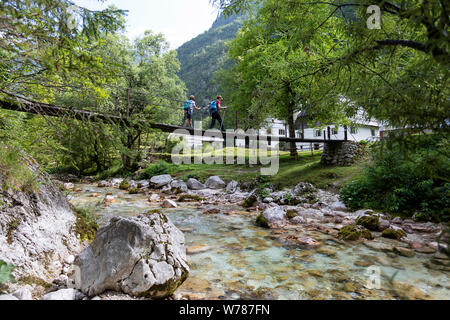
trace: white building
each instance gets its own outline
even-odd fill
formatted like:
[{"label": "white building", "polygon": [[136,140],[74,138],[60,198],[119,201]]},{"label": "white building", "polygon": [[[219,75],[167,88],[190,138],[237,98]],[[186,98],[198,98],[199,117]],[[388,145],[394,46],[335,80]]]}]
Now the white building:
[{"label": "white building", "polygon": [[[351,141],[374,141],[380,139],[380,133],[383,129],[381,123],[373,120],[366,120],[362,113],[360,113],[351,120],[352,125],[347,128],[347,139]],[[345,140],[345,128],[337,126],[333,124],[329,124],[316,127],[308,127],[305,120],[303,125],[305,139],[315,139],[319,140],[328,139],[328,127],[330,128],[331,140]],[[267,126],[258,130],[260,135],[276,136],[281,137],[289,137],[289,127],[286,121],[272,118],[266,120]],[[184,136],[186,141],[192,147],[201,145],[205,142],[223,142],[223,139],[207,137]],[[301,111],[294,116],[295,122],[295,126],[296,138],[302,138],[302,126]],[[305,143],[299,142],[297,146],[298,151],[304,150],[319,149],[323,147],[323,144],[317,144],[306,142]],[[236,147],[245,147],[245,140],[236,140]],[[171,134],[172,138],[179,135]]]},{"label": "white building", "polygon": [[[373,120],[366,120],[361,112],[351,120],[352,125],[347,128],[347,139],[351,141],[374,141],[380,139],[380,133],[383,129],[381,123]],[[304,131],[304,139],[317,139],[319,140],[328,139],[328,127],[330,128],[331,138],[333,140],[345,140],[345,128],[337,126],[333,124],[328,124],[324,126],[312,127],[308,127],[306,120],[303,125]],[[260,134],[264,134],[282,137],[289,137],[289,126],[286,121],[271,118],[266,121],[268,125],[264,128],[260,129]],[[296,138],[302,138],[302,120],[300,117],[301,111],[294,116],[295,122],[295,127]],[[322,144],[303,143],[299,142],[297,145],[297,150],[310,150],[311,148],[318,149],[322,147]]]}]

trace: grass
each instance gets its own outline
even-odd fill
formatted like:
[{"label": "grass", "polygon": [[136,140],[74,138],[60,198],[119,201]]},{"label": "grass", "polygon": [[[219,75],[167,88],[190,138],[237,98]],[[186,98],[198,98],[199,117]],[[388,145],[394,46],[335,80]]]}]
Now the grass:
[{"label": "grass", "polygon": [[[309,182],[319,188],[337,192],[344,185],[360,176],[366,162],[362,162],[348,167],[336,167],[322,166],[320,162],[322,151],[315,151],[313,156],[310,151],[299,152],[298,159],[292,159],[287,151],[279,151],[280,157],[279,170],[277,175],[268,177],[269,182],[280,187],[293,187],[299,182]],[[235,148],[232,150],[227,148],[203,155],[210,156],[221,151],[225,155],[227,151],[237,157],[239,151],[244,154],[247,164],[243,165],[211,164],[194,164],[191,158],[192,164],[185,164],[177,165],[170,162],[171,154],[159,154],[153,153],[149,155],[151,158],[164,159],[157,163],[144,163],[145,169],[140,171],[139,179],[149,179],[154,175],[166,173],[171,175],[176,178],[186,181],[190,178],[194,178],[204,183],[209,176],[219,176],[226,182],[233,180],[240,182],[246,182],[251,181],[260,176],[261,165],[248,165],[249,149]],[[122,171],[119,161],[108,170],[97,175],[97,178],[102,179],[113,176],[118,176],[129,177],[134,174]],[[191,154],[194,155],[194,149]]]},{"label": "grass", "polygon": [[[365,163],[363,162],[347,167],[335,167],[323,166],[320,164],[321,156],[321,152],[317,152],[313,155],[309,152],[299,153],[298,159],[292,159],[287,152],[280,152],[279,170],[277,175],[269,177],[269,181],[282,187],[292,187],[301,181],[311,183],[320,189],[337,190],[349,182],[360,176],[364,167]],[[236,165],[198,164],[178,165],[167,163],[168,173],[175,177],[186,180],[191,177],[196,178],[203,183],[208,177],[215,175],[219,176],[225,181],[235,180],[241,182],[247,182],[260,176],[260,165]]]},{"label": "grass", "polygon": [[37,191],[39,185],[33,172],[29,168],[25,160],[22,156],[19,150],[0,144],[0,179],[1,187],[4,191],[9,188],[15,190],[19,190],[25,192],[33,192]]}]

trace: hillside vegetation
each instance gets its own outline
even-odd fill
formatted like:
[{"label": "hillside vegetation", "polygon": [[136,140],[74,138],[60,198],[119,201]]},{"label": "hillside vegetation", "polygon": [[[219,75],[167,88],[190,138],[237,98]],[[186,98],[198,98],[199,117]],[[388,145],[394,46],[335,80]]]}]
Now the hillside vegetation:
[{"label": "hillside vegetation", "polygon": [[181,64],[179,75],[186,85],[189,94],[195,94],[198,105],[206,105],[214,96],[218,94],[218,84],[214,77],[215,71],[222,69],[227,69],[231,67],[231,61],[227,55],[228,50],[226,44],[227,41],[233,39],[245,20],[245,16],[239,16],[223,17],[221,16],[215,21],[210,29],[197,37],[187,42],[177,49],[178,54],[178,58]]}]

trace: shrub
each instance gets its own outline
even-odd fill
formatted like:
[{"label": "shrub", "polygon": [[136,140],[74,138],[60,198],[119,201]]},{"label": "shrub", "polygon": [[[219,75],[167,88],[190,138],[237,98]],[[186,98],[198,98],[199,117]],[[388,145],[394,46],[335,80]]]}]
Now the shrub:
[{"label": "shrub", "polygon": [[94,207],[90,206],[84,207],[78,207],[74,208],[76,215],[75,232],[79,234],[81,241],[87,240],[90,242],[92,242],[99,227],[98,222],[97,224],[98,216],[94,212]]},{"label": "shrub", "polygon": [[262,199],[270,197],[271,195],[270,189],[266,188],[263,188],[263,189],[259,191],[259,194]]},{"label": "shrub", "polygon": [[9,282],[13,281],[13,279],[11,276],[11,272],[14,268],[14,266],[5,262],[1,260],[0,261],[0,286]]},{"label": "shrub", "polygon": [[450,185],[448,177],[448,170],[450,166],[448,144],[446,139],[435,135],[411,136],[409,143],[415,147],[408,149],[398,141],[389,146],[379,145],[373,148],[372,161],[360,178],[341,189],[341,200],[352,210],[367,208],[402,214],[409,217],[416,213],[417,217],[423,220],[446,221],[450,220]]},{"label": "shrub", "polygon": [[184,138],[185,137],[172,137],[167,140],[167,145],[165,151],[167,153],[171,154],[174,147],[180,144],[184,147],[188,144],[187,143]]},{"label": "shrub", "polygon": [[166,162],[162,161],[158,164],[153,164],[148,167],[145,171],[140,174],[138,179],[142,180],[145,179],[150,179],[154,176],[156,176],[166,174],[169,172],[169,166]]},{"label": "shrub", "polygon": [[201,177],[200,175],[195,173],[190,173],[192,174],[189,174],[183,177],[184,182],[187,182],[187,180],[193,178],[191,179],[195,179],[199,181],[200,183],[201,181]]}]

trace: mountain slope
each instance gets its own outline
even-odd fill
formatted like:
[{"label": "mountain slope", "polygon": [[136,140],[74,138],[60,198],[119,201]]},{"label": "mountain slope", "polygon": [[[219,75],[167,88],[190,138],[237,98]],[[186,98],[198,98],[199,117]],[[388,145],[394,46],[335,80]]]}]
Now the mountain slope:
[{"label": "mountain slope", "polygon": [[233,39],[245,20],[245,16],[234,16],[230,17],[219,17],[208,31],[187,42],[177,49],[178,54],[178,58],[181,63],[180,77],[185,83],[188,90],[188,94],[194,94],[198,105],[205,105],[218,94],[217,89],[217,85],[214,81],[214,72],[223,68],[227,68],[231,66],[231,62],[227,57],[227,51],[226,42]]}]

